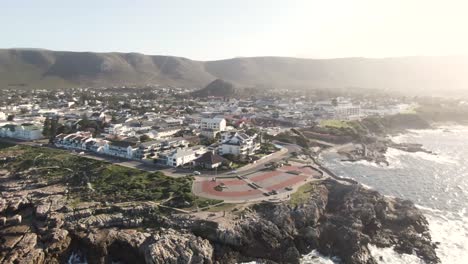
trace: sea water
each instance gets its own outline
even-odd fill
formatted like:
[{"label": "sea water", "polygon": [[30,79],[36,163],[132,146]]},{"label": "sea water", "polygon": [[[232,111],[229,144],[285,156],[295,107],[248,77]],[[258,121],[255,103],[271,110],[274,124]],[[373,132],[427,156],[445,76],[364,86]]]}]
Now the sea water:
[{"label": "sea water", "polygon": [[[411,200],[420,208],[427,218],[433,242],[441,243],[436,250],[437,254],[443,263],[468,263],[468,214],[467,210],[468,202],[468,127],[460,126],[451,126],[428,130],[415,130],[393,137],[392,140],[401,143],[419,143],[435,154],[421,153],[423,152],[410,153],[391,148],[387,151],[386,156],[390,166],[378,165],[368,162],[341,162],[342,157],[335,153],[324,153],[321,157],[323,164],[339,176],[348,177],[353,179],[388,196],[398,197]],[[371,245],[370,250],[376,260],[382,263],[423,263],[415,255],[398,254],[391,248],[382,249]],[[305,259],[303,263],[322,263],[320,262],[309,262]]]}]

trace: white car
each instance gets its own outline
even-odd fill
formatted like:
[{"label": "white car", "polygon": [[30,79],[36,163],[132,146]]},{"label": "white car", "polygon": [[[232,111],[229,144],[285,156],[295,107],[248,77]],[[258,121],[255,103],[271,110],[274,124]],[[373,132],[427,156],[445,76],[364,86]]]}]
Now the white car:
[{"label": "white car", "polygon": [[234,171],[229,172],[229,174],[237,174],[238,173],[237,170],[232,170]]},{"label": "white car", "polygon": [[194,171],[193,174],[194,175],[200,175],[202,174],[198,171]]}]

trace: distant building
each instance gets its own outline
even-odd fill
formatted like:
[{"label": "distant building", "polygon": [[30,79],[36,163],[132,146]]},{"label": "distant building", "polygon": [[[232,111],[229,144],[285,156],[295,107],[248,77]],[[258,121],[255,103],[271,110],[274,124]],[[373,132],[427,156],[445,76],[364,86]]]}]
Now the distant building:
[{"label": "distant building", "polygon": [[139,144],[138,148],[134,154],[134,158],[139,160],[144,159],[155,157],[157,157],[157,154],[161,151],[164,144],[163,142],[159,140],[154,140],[156,141],[152,141],[144,142]]},{"label": "distant building", "polygon": [[226,127],[226,120],[223,118],[216,117],[214,118],[203,118],[201,121],[201,129],[210,129],[218,131],[225,131]]},{"label": "distant building", "polygon": [[0,137],[6,137],[24,140],[35,140],[43,138],[42,131],[42,127],[40,126],[28,123],[24,123],[19,125],[15,124],[8,124],[1,127],[0,128]]},{"label": "distant building", "polygon": [[316,103],[314,109],[314,114],[317,118],[326,119],[349,120],[355,120],[361,118],[361,106],[352,104],[349,100],[347,100],[339,97],[331,101],[324,101]]},{"label": "distant building", "polygon": [[162,155],[162,157],[166,162],[166,166],[176,167],[189,163],[196,159],[195,151],[194,151],[190,149],[186,149],[178,148]]},{"label": "distant building", "polygon": [[89,144],[85,144],[93,140],[92,133],[90,132],[76,132],[78,133],[68,134],[69,135],[64,134],[60,134],[55,137],[54,142],[55,146],[63,148],[70,149],[86,150],[89,148]]},{"label": "distant building", "polygon": [[104,154],[130,159],[134,159],[134,154],[137,150],[137,143],[133,142],[121,141],[110,141],[105,145],[104,146]]},{"label": "distant building", "polygon": [[7,115],[3,112],[0,112],[0,121],[6,120],[7,119]]},{"label": "distant building", "polygon": [[230,154],[235,155],[246,155],[246,156],[254,154],[260,147],[260,145],[257,141],[257,135],[251,136],[244,133],[236,132],[229,132],[222,134],[221,142],[219,150],[219,153],[222,155]]},{"label": "distant building", "polygon": [[194,159],[195,166],[197,166],[208,169],[213,169],[218,167],[222,165],[223,164],[228,164],[232,163],[228,160],[210,151],[209,151],[199,157],[195,160]]},{"label": "distant building", "polygon": [[226,130],[226,120],[223,118],[216,117],[214,118],[203,118],[201,121],[200,125],[201,131],[201,135],[202,135],[209,138],[215,138],[218,133]]},{"label": "distant building", "polygon": [[167,127],[169,128],[164,128],[151,132],[154,138],[158,139],[170,137],[174,135],[181,130],[181,127]]},{"label": "distant building", "polygon": [[127,131],[128,130],[127,127],[121,124],[110,124],[108,127],[104,128],[104,131],[109,134],[117,135],[122,134],[122,133]]}]

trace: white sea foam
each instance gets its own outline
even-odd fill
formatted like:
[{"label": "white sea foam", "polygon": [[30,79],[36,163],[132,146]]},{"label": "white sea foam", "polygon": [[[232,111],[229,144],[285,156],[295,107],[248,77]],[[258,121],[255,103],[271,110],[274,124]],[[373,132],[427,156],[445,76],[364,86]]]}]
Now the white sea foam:
[{"label": "white sea foam", "polygon": [[396,252],[393,248],[379,248],[375,246],[370,244],[368,247],[370,251],[372,256],[376,259],[378,263],[388,263],[417,264],[424,264],[424,262],[419,258],[415,255],[405,254],[400,254]]},{"label": "white sea foam", "polygon": [[434,162],[440,164],[457,164],[458,162],[450,157],[446,155],[426,153],[424,152],[408,152],[393,148],[390,147],[385,154],[385,156],[390,165],[389,168],[401,168],[401,162],[402,156],[412,157],[414,158],[421,159]]},{"label": "white sea foam", "polygon": [[420,205],[416,204],[415,206],[419,209],[423,211],[423,212],[426,211],[436,213],[442,213],[443,211],[436,209]]},{"label": "white sea foam", "polygon": [[357,164],[359,165],[375,167],[378,168],[383,166],[374,162],[372,162],[365,160],[360,160],[358,161],[345,161],[343,162],[348,164],[352,163]]},{"label": "white sea foam", "polygon": [[300,262],[302,264],[333,264],[340,263],[340,262],[339,258],[335,257],[327,257],[320,254],[317,250],[314,250],[308,254],[304,255]]},{"label": "white sea foam", "polygon": [[[412,200],[418,203],[417,207],[425,214],[428,220],[432,241],[440,243],[436,251],[441,260],[442,264],[463,263],[468,263],[468,166],[465,162],[468,158],[468,126],[444,126],[433,130],[414,130],[409,133],[397,135],[391,139],[398,143],[420,143],[427,149],[437,153],[436,155],[421,152],[411,153],[392,148],[387,149],[386,157],[390,164],[388,167],[378,168],[369,164],[364,167],[364,163],[354,165],[339,163],[328,158],[330,163],[335,165],[335,169],[346,175],[350,175],[353,179],[370,185],[388,196],[395,196]],[[414,255],[401,256],[390,249],[377,249],[374,253],[383,259],[384,263],[419,263]]]},{"label": "white sea foam", "polygon": [[426,217],[428,219],[431,236],[434,242],[439,242],[438,248],[436,250],[438,257],[441,259],[442,263],[468,263],[468,220],[466,217],[462,217],[444,212],[439,214],[427,214]]},{"label": "white sea foam", "polygon": [[385,154],[386,160],[387,160],[389,164],[388,168],[391,169],[402,168],[403,166],[403,164],[401,162],[401,156],[405,154],[406,153],[402,151],[394,148],[388,148]]}]

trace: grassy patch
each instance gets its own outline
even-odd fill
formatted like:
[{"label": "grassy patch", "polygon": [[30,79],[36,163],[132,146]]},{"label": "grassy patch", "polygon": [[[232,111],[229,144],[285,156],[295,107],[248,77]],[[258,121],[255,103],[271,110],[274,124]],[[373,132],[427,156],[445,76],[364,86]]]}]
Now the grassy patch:
[{"label": "grassy patch", "polygon": [[14,144],[9,143],[1,141],[0,142],[0,149],[8,148],[14,146]]},{"label": "grassy patch", "polygon": [[299,187],[297,191],[291,195],[289,202],[291,205],[296,206],[304,203],[308,200],[311,195],[311,192],[313,192],[315,188],[314,184],[308,183],[304,185],[300,187]]},{"label": "grassy patch", "polygon": [[199,204],[202,206],[219,201],[198,198],[191,193],[191,189],[193,178],[189,177],[179,178],[170,178],[159,172],[147,172],[100,161],[70,154],[66,151],[47,148],[36,148],[25,146],[17,146],[0,150],[2,154],[15,153],[21,153],[16,159],[5,164],[5,168],[16,173],[20,177],[36,179],[50,184],[55,183],[67,183],[69,187],[70,197],[74,203],[93,201],[106,202],[149,201],[160,201],[170,198],[180,201],[172,205],[176,207],[188,207]]},{"label": "grassy patch", "polygon": [[228,212],[234,209],[238,205],[234,204],[225,203],[215,206],[212,207],[207,210],[207,211],[212,212],[219,212],[226,211]]},{"label": "grassy patch", "polygon": [[320,126],[325,127],[342,128],[351,128],[351,126],[348,121],[336,120],[321,120],[320,122]]}]

